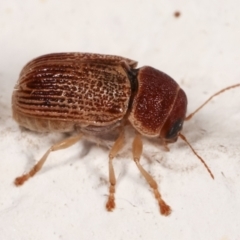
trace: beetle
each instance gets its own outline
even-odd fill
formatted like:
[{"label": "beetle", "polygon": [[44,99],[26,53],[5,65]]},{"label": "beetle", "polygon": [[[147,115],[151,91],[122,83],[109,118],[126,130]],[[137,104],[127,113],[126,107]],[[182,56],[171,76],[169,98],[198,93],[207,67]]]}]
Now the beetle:
[{"label": "beetle", "polygon": [[[109,154],[109,194],[106,207],[109,212],[115,208],[115,199],[114,195],[116,182],[113,165],[113,160],[124,145],[124,132],[125,126],[130,124],[135,131],[132,149],[133,159],[140,172],[151,187],[158,202],[161,214],[168,216],[171,212],[171,208],[163,199],[158,189],[158,185],[151,175],[143,168],[140,162],[143,147],[142,136],[149,138],[156,138],[166,146],[170,143],[175,143],[179,136],[188,144],[194,153],[203,163],[212,178],[214,177],[204,160],[199,156],[181,132],[185,119],[190,119],[192,115],[186,118],[187,104],[187,96],[177,83],[168,75],[158,70],[148,66],[137,68],[137,61],[118,56],[86,53],[53,53],[38,57],[29,62],[22,70],[12,96],[12,107],[13,117],[19,125],[36,132],[74,132],[77,133],[53,145],[34,166],[29,172],[15,179],[15,186],[21,185],[40,170],[51,152],[69,147],[83,138],[100,138],[114,141]],[[228,89],[223,89],[212,97],[219,94]],[[239,86],[238,84],[228,88]],[[197,111],[207,103],[209,99]]]}]

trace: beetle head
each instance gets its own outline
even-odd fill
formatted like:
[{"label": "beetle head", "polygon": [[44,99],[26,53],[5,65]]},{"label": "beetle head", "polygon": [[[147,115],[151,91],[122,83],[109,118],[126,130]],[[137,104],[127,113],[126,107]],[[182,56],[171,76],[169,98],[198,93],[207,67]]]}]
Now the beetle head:
[{"label": "beetle head", "polygon": [[151,67],[143,67],[138,70],[137,78],[138,88],[134,97],[129,117],[129,120],[135,129],[147,137],[158,137],[167,143],[175,142],[182,128],[186,113],[187,105],[187,98],[184,92],[173,79],[164,73]]},{"label": "beetle head", "polygon": [[169,111],[168,115],[159,135],[161,139],[163,139],[165,142],[170,143],[177,141],[178,136],[182,129],[185,118],[187,106],[187,100],[186,95],[182,89],[178,88],[178,92],[177,92],[175,101],[172,105],[172,107]]}]

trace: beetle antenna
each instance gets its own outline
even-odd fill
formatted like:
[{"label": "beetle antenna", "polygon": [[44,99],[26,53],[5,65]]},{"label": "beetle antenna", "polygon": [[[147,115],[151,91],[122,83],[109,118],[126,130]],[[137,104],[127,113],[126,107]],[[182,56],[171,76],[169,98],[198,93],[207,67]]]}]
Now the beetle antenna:
[{"label": "beetle antenna", "polygon": [[214,94],[210,97],[199,107],[192,113],[188,115],[185,119],[186,120],[188,120],[192,118],[193,116],[194,115],[202,108],[213,98],[218,95],[224,92],[233,88],[240,87],[240,84],[236,84],[231,86],[230,86],[223,89]]},{"label": "beetle antenna", "polygon": [[198,158],[203,164],[209,173],[212,178],[214,179],[214,176],[210,169],[205,162],[197,153],[193,148],[186,138],[183,134],[179,133],[180,138],[190,147],[192,151]]}]

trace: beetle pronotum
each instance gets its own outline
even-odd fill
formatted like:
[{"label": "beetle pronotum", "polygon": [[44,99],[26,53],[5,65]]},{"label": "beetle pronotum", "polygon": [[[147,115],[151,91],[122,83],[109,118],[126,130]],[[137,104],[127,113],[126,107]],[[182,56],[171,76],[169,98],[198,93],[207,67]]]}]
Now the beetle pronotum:
[{"label": "beetle pronotum", "polygon": [[158,189],[158,185],[149,173],[140,165],[140,158],[142,154],[142,136],[150,138],[159,138],[164,145],[175,142],[179,137],[185,141],[207,169],[212,178],[215,178],[204,161],[191,146],[187,140],[181,133],[184,120],[189,119],[213,97],[229,89],[240,86],[239,84],[228,87],[215,94],[193,113],[186,118],[187,102],[186,94],[173,79],[164,73],[151,67],[147,66],[136,69],[137,61],[117,56],[85,53],[55,53],[39,57],[29,62],[22,70],[18,81],[13,92],[12,101],[13,118],[17,121],[19,125],[36,132],[76,132],[77,134],[55,144],[50,148],[29,172],[15,179],[15,185],[21,185],[40,170],[51,152],[69,147],[84,137],[92,137],[113,140],[114,142],[109,154],[109,196],[106,205],[107,210],[112,211],[115,206],[114,194],[116,181],[112,162],[124,144],[124,127],[129,123],[135,130],[135,135],[132,145],[132,155],[137,167],[152,189],[157,200],[162,214],[168,216],[171,212],[171,208],[163,199]]}]

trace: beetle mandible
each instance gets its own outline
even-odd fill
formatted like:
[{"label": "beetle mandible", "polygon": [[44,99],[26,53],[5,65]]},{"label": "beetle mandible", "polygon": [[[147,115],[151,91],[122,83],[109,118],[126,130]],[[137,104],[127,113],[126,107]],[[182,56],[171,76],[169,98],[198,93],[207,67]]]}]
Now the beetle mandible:
[{"label": "beetle mandible", "polygon": [[[140,172],[151,187],[158,202],[161,214],[168,216],[171,212],[171,208],[163,199],[158,189],[158,185],[151,175],[143,168],[140,162],[143,146],[141,137],[158,138],[165,146],[169,143],[174,143],[180,136],[190,147],[194,153],[202,162],[212,177],[214,176],[204,161],[191,146],[185,137],[180,133],[186,118],[187,102],[186,94],[170,76],[152,67],[146,66],[136,69],[137,61],[117,56],[85,53],[54,53],[38,57],[29,62],[22,70],[12,96],[12,105],[13,117],[19,125],[33,131],[42,132],[76,132],[76,134],[53,145],[43,156],[29,172],[15,179],[15,185],[21,185],[40,170],[51,152],[69,147],[84,137],[92,137],[113,140],[114,142],[109,154],[109,180],[110,184],[108,200],[106,204],[107,210],[112,211],[116,205],[114,196],[116,181],[112,161],[124,145],[124,128],[129,122],[136,132],[132,145],[133,159]],[[202,107],[213,97],[228,89],[239,86],[239,83],[215,94],[200,107],[197,111]],[[188,119],[192,117],[193,113]]]}]

